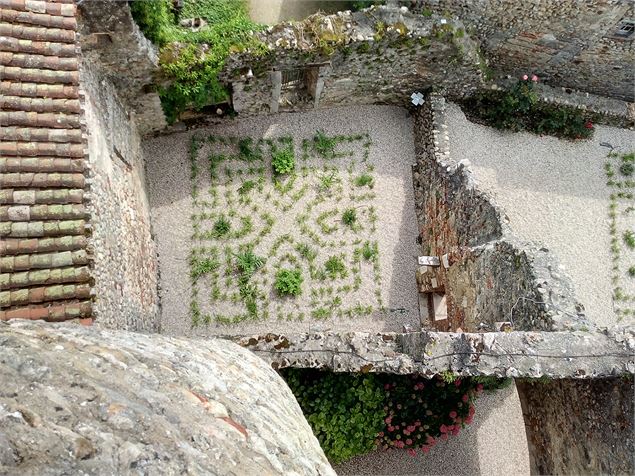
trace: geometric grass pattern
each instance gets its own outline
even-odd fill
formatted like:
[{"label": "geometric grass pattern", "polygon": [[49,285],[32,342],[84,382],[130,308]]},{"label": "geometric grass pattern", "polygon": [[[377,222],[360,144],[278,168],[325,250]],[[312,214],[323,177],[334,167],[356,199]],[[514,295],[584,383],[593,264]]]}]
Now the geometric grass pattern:
[{"label": "geometric grass pattern", "polygon": [[[307,319],[344,319],[385,313],[386,297],[383,293],[378,244],[375,235],[377,222],[374,166],[369,159],[372,144],[368,134],[329,136],[319,132],[313,137],[304,139],[297,145],[291,137],[269,138],[194,136],[190,145],[192,216],[192,248],[190,254],[190,273],[192,288],[190,310],[192,325],[215,323],[231,324],[246,320],[268,320],[301,321]],[[299,296],[280,295],[275,288],[276,277],[281,270],[297,270],[302,278]],[[272,160],[282,155],[294,158],[295,167],[289,174],[278,175],[272,169]]]},{"label": "geometric grass pattern", "polygon": [[610,232],[611,238],[612,276],[614,309],[620,321],[624,316],[635,316],[635,202],[634,198],[635,186],[635,153],[623,154],[610,152],[604,167],[607,177],[607,184],[611,190],[609,205]]}]

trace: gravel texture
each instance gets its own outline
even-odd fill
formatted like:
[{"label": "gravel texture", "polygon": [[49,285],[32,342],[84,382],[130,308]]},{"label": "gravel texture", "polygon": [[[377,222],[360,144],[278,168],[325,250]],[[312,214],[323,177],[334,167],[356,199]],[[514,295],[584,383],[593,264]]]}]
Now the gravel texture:
[{"label": "gravel texture", "polygon": [[572,278],[578,298],[583,305],[590,320],[601,326],[613,326],[618,320],[613,310],[608,206],[610,192],[607,186],[604,166],[609,149],[599,144],[606,141],[622,152],[635,149],[635,132],[620,128],[597,126],[593,139],[585,141],[570,141],[527,133],[514,133],[498,130],[469,122],[456,104],[448,104],[447,121],[451,155],[455,158],[469,160],[482,189],[489,191],[506,212],[514,234],[523,239],[542,243],[558,257],[565,272]]},{"label": "gravel texture", "polygon": [[476,411],[472,425],[467,426],[458,436],[435,445],[427,455],[420,453],[414,458],[404,451],[394,450],[376,452],[356,458],[334,468],[339,475],[453,475],[521,476],[529,474],[529,460],[527,444],[519,398],[515,386],[510,387],[493,392],[486,392],[476,403]]},{"label": "gravel texture", "polygon": [[[417,231],[411,170],[414,154],[411,120],[403,109],[383,106],[361,106],[298,114],[283,114],[233,122],[195,131],[200,135],[274,138],[282,136],[293,136],[297,148],[304,138],[312,138],[319,129],[330,135],[369,133],[372,143],[368,162],[374,165],[375,184],[373,190],[377,197],[374,201],[378,218],[373,238],[378,241],[382,280],[381,291],[386,312],[375,311],[368,317],[341,318],[319,321],[307,317],[302,321],[280,321],[271,315],[267,321],[244,321],[233,325],[207,324],[191,328],[190,307],[191,287],[189,273],[189,255],[192,244],[192,224],[190,218],[193,212],[188,151],[192,131],[151,139],[144,144],[147,167],[147,176],[154,231],[158,242],[161,279],[162,318],[161,327],[166,334],[191,334],[202,335],[301,332],[334,330],[351,331],[400,331],[404,324],[418,325],[419,319],[417,294],[414,276],[417,252]],[[301,236],[292,221],[281,211],[276,218],[279,225],[274,225],[273,235],[289,234]],[[343,306],[354,305],[362,296],[364,305],[372,304],[374,287],[369,290],[363,287],[347,304],[345,295]],[[310,296],[306,293],[297,299],[306,307]],[[344,208],[340,203],[333,203],[336,207]],[[267,247],[267,238],[261,245]],[[271,206],[263,201],[262,207]],[[201,162],[201,170],[207,170]]]}]

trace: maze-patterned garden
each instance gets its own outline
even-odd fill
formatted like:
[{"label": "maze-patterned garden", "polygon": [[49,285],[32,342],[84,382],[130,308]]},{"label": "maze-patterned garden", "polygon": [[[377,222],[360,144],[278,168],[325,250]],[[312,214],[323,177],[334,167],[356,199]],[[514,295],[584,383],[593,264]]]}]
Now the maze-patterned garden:
[{"label": "maze-patterned garden", "polygon": [[307,319],[352,318],[383,313],[386,297],[382,293],[379,248],[375,236],[378,217],[374,189],[376,174],[369,157],[372,144],[369,135],[329,136],[319,132],[298,142],[289,137],[266,138],[194,136],[190,145],[191,180],[193,205],[190,274],[192,285],[191,316],[193,325],[273,319],[298,322]]}]

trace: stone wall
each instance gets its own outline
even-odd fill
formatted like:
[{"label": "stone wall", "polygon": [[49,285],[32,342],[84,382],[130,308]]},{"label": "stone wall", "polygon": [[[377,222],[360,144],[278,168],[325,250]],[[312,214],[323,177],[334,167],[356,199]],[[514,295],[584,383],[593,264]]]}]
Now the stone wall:
[{"label": "stone wall", "polygon": [[156,330],[158,325],[159,300],[158,295],[158,268],[156,247],[151,232],[148,201],[146,196],[143,158],[136,126],[120,101],[114,86],[90,60],[84,59],[80,71],[81,83],[85,96],[83,103],[88,139],[88,152],[91,168],[91,195],[90,210],[94,220],[90,242],[94,257],[93,272],[95,297],[94,310],[97,322],[101,326],[134,330]]},{"label": "stone wall", "polygon": [[80,43],[83,57],[100,66],[101,72],[116,88],[120,99],[128,112],[132,115],[140,134],[144,134],[164,128],[166,124],[159,97],[155,90],[156,77],[158,70],[158,58],[156,48],[141,32],[132,17],[129,6],[125,3],[114,0],[92,0],[88,2],[78,2]]},{"label": "stone wall", "polygon": [[328,369],[337,372],[370,372],[404,374],[418,373],[429,377],[449,371],[461,376],[478,376],[546,378],[576,378],[583,379],[608,377],[635,372],[635,332],[631,327],[613,329],[605,334],[585,331],[565,332],[502,332],[462,333],[442,332],[377,333],[356,332],[340,333],[335,332],[292,334],[271,334],[231,338],[236,342],[270,363],[275,369],[289,367]]},{"label": "stone wall", "polygon": [[350,104],[369,104],[382,103],[407,105],[414,90],[434,89],[459,98],[470,93],[482,85],[481,60],[474,42],[470,39],[461,23],[438,17],[428,18],[410,13],[405,9],[381,7],[373,10],[361,12],[342,12],[327,16],[316,14],[301,22],[278,24],[257,36],[269,50],[264,54],[247,52],[230,56],[220,78],[225,82],[231,84],[233,107],[241,115],[300,110]]},{"label": "stone wall", "polygon": [[524,414],[532,474],[635,474],[635,421],[633,396],[635,392],[632,376],[583,381],[570,379],[527,381],[518,379],[516,383]]},{"label": "stone wall", "polygon": [[415,115],[415,149],[417,160],[413,173],[417,211],[423,255],[441,257],[439,266],[420,266],[417,272],[417,283],[422,294],[442,296],[447,308],[447,316],[431,316],[430,325],[440,331],[459,330],[467,331],[484,330],[500,330],[500,323],[509,322],[515,330],[542,330],[589,329],[595,327],[584,318],[583,308],[576,300],[571,282],[560,270],[556,258],[538,246],[518,240],[509,229],[504,213],[488,195],[480,190],[470,170],[469,161],[457,161],[451,156],[444,115],[445,100],[437,95],[431,95],[424,106],[418,109]]},{"label": "stone wall", "polygon": [[479,40],[492,68],[499,74],[507,74],[517,77],[532,71],[552,85],[569,87],[605,96],[633,101],[635,74],[632,66],[635,61],[634,34],[627,38],[621,38],[615,35],[623,19],[634,19],[633,3],[629,0],[562,0],[557,2],[550,0],[536,0],[520,2],[516,0],[408,0],[401,3],[425,14],[439,14],[458,18],[466,24],[471,34]]},{"label": "stone wall", "polygon": [[271,367],[251,353],[230,342],[219,340],[198,341],[92,328],[14,321],[0,326],[0,473],[31,475],[76,474],[99,474],[320,475],[335,475],[290,389]]}]

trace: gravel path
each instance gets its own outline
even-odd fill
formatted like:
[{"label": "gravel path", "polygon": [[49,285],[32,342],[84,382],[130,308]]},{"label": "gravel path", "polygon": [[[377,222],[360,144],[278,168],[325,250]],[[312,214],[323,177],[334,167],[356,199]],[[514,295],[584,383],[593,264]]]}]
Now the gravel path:
[{"label": "gravel path", "polygon": [[261,23],[271,25],[284,21],[291,20],[301,20],[314,13],[321,11],[327,13],[334,13],[343,9],[345,10],[349,7],[346,3],[338,0],[334,1],[324,0],[249,0],[249,14],[252,20]]},{"label": "gravel path", "polygon": [[[281,321],[271,317],[265,321],[244,321],[234,325],[210,324],[191,328],[190,301],[189,255],[191,246],[192,225],[190,219],[193,209],[191,196],[190,165],[187,157],[191,133],[181,133],[149,140],[144,145],[147,167],[147,177],[154,231],[158,242],[161,279],[162,329],[166,334],[209,335],[277,332],[344,331],[400,331],[404,324],[417,325],[419,319],[415,276],[417,249],[417,231],[411,170],[414,154],[411,120],[403,109],[383,106],[363,106],[342,108],[303,114],[284,114],[238,121],[207,129],[196,130],[197,134],[213,134],[217,136],[245,136],[269,138],[283,136],[293,136],[297,146],[305,138],[311,138],[319,129],[330,135],[344,135],[368,132],[372,142],[368,162],[374,165],[375,185],[373,189],[378,219],[373,237],[378,242],[382,280],[381,289],[386,312],[374,311],[371,316],[316,321],[309,317],[301,321]],[[296,233],[291,222],[282,215],[277,218],[284,226],[274,227],[274,234]],[[310,297],[303,294],[301,298],[305,307]],[[369,296],[363,304],[371,304],[373,287]]]},{"label": "gravel path", "polygon": [[497,476],[520,476],[529,474],[529,460],[527,444],[520,404],[515,385],[492,393],[486,392],[476,403],[476,411],[473,423],[465,428],[460,435],[437,445],[426,455],[420,453],[415,457],[411,457],[404,451],[395,450],[384,452],[377,452],[353,459],[334,468],[339,475],[429,475],[474,476],[478,475]]},{"label": "gravel path", "polygon": [[578,298],[584,304],[588,318],[601,326],[613,326],[618,320],[613,311],[608,207],[609,192],[603,167],[609,149],[600,146],[600,142],[608,142],[623,152],[635,149],[635,132],[618,128],[598,126],[592,139],[588,141],[568,141],[546,136],[542,137],[533,134],[505,132],[469,122],[457,105],[448,104],[447,119],[452,157],[459,159],[468,159],[482,188],[490,192],[507,213],[513,232],[522,239],[541,242],[558,257],[564,270],[572,277]]}]

